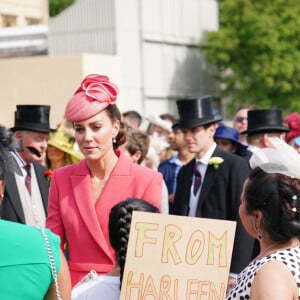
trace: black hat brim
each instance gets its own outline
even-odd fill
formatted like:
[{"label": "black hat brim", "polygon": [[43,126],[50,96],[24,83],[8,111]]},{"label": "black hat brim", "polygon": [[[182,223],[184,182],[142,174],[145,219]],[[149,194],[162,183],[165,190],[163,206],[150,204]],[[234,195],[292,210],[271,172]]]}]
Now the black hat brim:
[{"label": "black hat brim", "polygon": [[193,128],[199,126],[207,125],[217,123],[223,120],[222,119],[221,117],[215,117],[213,118],[203,118],[188,120],[180,120],[179,125],[181,129],[188,129]]},{"label": "black hat brim", "polygon": [[20,131],[35,131],[39,132],[48,133],[52,131],[57,131],[54,129],[38,127],[24,126],[16,126],[18,127],[13,127],[9,129],[13,132]]},{"label": "black hat brim", "polygon": [[240,133],[241,134],[245,134],[249,135],[253,134],[273,132],[287,132],[291,131],[287,128],[283,127],[259,127],[261,128],[256,128],[252,130],[247,130]]}]

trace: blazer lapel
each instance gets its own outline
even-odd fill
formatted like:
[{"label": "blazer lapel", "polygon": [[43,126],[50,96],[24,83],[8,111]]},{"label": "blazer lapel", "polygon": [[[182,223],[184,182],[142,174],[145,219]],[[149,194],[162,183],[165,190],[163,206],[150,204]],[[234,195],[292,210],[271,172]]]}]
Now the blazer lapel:
[{"label": "blazer lapel", "polygon": [[105,241],[106,240],[99,224],[95,210],[92,201],[86,201],[86,199],[92,199],[91,191],[90,186],[90,178],[88,169],[86,165],[86,160],[82,160],[75,174],[70,178],[73,191],[74,199],[84,223],[88,230],[91,235],[100,247],[103,249],[104,253],[110,253],[109,248]]},{"label": "blazer lapel", "polygon": [[[180,200],[180,207],[179,209],[180,215],[184,215],[187,216],[189,212],[189,203],[191,188],[193,176],[193,171],[195,163],[195,159],[194,159],[188,163],[184,168],[183,172],[181,176],[181,184],[180,182],[181,187],[178,193],[178,196],[176,195]],[[176,192],[177,194],[177,189]]]},{"label": "blazer lapel", "polygon": [[[111,207],[128,197],[128,189],[130,186],[130,184],[134,177],[131,172],[132,161],[122,154],[116,153],[120,156],[117,163],[110,176],[99,200],[96,205],[96,211],[99,206],[105,211],[110,211]],[[100,220],[101,224],[106,224],[109,217],[108,213]],[[111,199],[108,203],[107,199]],[[117,187],[117,193],[115,192]]]},{"label": "blazer lapel", "polygon": [[[104,189],[102,193],[100,198],[96,204],[96,211],[100,206],[100,210],[102,209],[105,211],[110,211],[110,208],[121,201],[121,200],[125,200],[127,193],[126,187],[129,186],[132,177],[128,176],[124,177],[116,174],[114,175],[112,174],[107,182],[108,184]],[[106,220],[110,219],[109,218],[109,214],[105,214],[99,221],[100,225],[107,223]],[[107,199],[111,199],[109,203],[108,204]],[[109,208],[106,207],[109,205]],[[118,193],[118,195],[115,194]]]},{"label": "blazer lapel", "polygon": [[204,180],[202,184],[202,186],[199,198],[197,211],[200,209],[207,198],[207,196],[214,183],[216,174],[215,171],[214,167],[210,165],[208,165]]},{"label": "blazer lapel", "polygon": [[7,173],[5,179],[5,190],[8,196],[6,200],[6,201],[10,201],[10,202],[14,209],[17,215],[21,222],[25,224],[25,218],[21,201],[17,186],[17,185],[14,173],[8,172]]},{"label": "blazer lapel", "polygon": [[[208,164],[204,180],[202,186],[199,198],[198,204],[197,213],[199,213],[199,211],[206,200],[209,192],[215,182],[215,178],[217,173],[213,165]],[[218,148],[216,148],[212,155],[212,157],[214,156],[218,156],[219,152]]]}]

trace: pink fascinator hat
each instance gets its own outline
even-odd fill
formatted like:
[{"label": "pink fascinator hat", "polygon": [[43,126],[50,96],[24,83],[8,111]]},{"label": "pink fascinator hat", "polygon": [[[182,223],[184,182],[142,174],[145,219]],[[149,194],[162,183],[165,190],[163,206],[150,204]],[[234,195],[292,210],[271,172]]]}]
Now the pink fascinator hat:
[{"label": "pink fascinator hat", "polygon": [[66,119],[71,122],[79,122],[90,118],[94,116],[102,111],[108,106],[115,103],[119,92],[118,87],[114,83],[110,82],[108,77],[106,76],[96,74],[92,74],[85,77],[81,83],[80,87],[77,90],[73,96],[69,101],[66,107],[65,114]]}]

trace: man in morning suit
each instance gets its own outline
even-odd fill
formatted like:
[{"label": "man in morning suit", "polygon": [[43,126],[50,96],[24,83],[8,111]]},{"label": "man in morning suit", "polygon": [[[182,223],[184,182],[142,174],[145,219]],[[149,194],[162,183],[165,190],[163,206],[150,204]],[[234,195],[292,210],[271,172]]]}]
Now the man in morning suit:
[{"label": "man in morning suit", "polygon": [[[213,116],[212,101],[210,96],[186,99],[176,101],[180,119],[179,123],[184,133],[185,139],[190,152],[195,153],[196,157],[182,168],[179,172],[177,182],[177,186],[175,194],[173,212],[177,215],[237,221],[237,224],[228,285],[231,286],[235,281],[236,274],[238,273],[251,261],[254,241],[247,233],[242,226],[239,216],[240,197],[242,192],[243,184],[249,172],[249,168],[247,163],[244,159],[219,149],[214,141],[214,135],[216,130],[217,122],[223,120]],[[213,159],[216,163],[212,164]]]},{"label": "man in morning suit", "polygon": [[[247,130],[241,132],[246,136],[248,145],[247,149],[248,155],[248,163],[253,153],[260,149],[274,147],[269,140],[269,137],[276,137],[281,138],[285,141],[286,135],[289,131],[289,128],[284,123],[282,117],[282,111],[278,109],[256,109],[247,111],[248,126]],[[253,253],[253,257],[255,257],[260,253],[259,241],[255,240]]]},{"label": "man in morning suit", "polygon": [[248,146],[247,150],[251,152],[251,154],[259,149],[264,148],[268,148],[273,147],[269,141],[268,137],[276,137],[281,138],[285,141],[286,135],[290,130],[286,124],[285,126],[282,118],[282,114],[281,110],[277,109],[258,109],[254,110],[248,111],[248,126],[247,130],[242,133],[247,135],[247,140]]},{"label": "man in morning suit", "polygon": [[13,131],[17,146],[17,150],[12,153],[23,174],[8,172],[6,179],[5,191],[1,211],[1,218],[7,220],[34,226],[45,226],[45,220],[47,215],[47,211],[49,188],[49,182],[44,174],[46,169],[40,163],[47,149],[47,143],[50,131],[49,120],[50,106],[44,105],[17,105],[17,109],[15,113],[15,125],[11,130]]}]

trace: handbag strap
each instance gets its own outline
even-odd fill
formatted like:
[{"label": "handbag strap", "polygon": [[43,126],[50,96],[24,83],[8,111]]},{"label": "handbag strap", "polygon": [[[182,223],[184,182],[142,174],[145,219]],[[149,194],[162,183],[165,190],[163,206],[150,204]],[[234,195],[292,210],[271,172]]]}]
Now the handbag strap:
[{"label": "handbag strap", "polygon": [[45,243],[49,259],[51,270],[52,276],[55,283],[57,299],[60,300],[62,300],[58,283],[55,262],[52,252],[50,243],[46,234],[44,228],[39,228],[43,236]]}]

